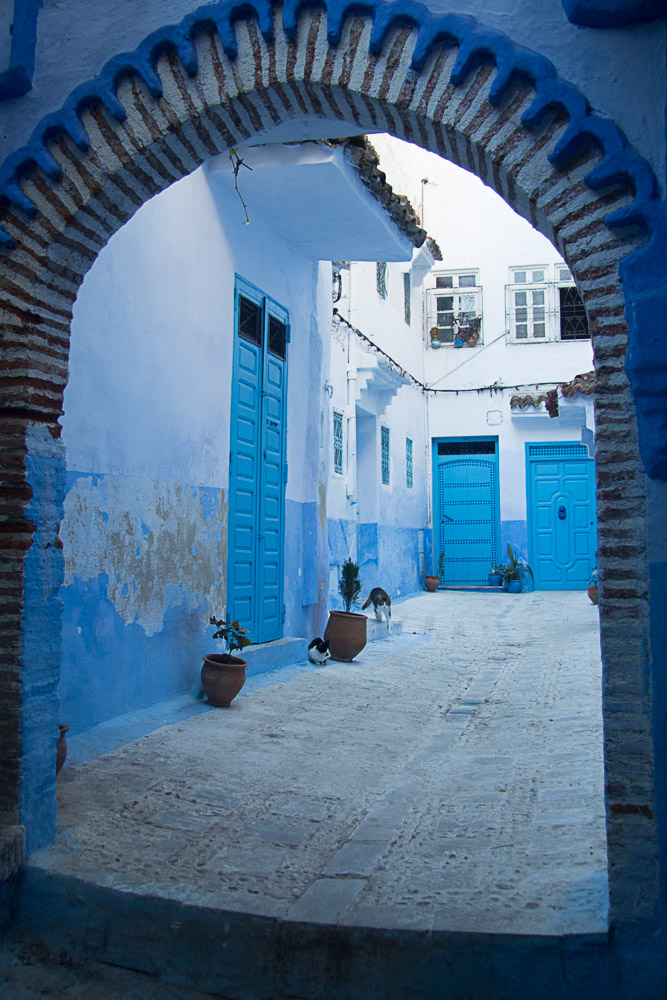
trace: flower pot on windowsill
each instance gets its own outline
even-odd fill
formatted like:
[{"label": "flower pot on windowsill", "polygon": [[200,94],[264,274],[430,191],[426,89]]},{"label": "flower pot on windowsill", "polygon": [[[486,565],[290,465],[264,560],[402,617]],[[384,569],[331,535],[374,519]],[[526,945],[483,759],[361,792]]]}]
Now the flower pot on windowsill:
[{"label": "flower pot on windowsill", "polygon": [[431,593],[436,591],[440,585],[440,577],[432,575],[426,575],[424,579],[425,587],[427,591]]}]

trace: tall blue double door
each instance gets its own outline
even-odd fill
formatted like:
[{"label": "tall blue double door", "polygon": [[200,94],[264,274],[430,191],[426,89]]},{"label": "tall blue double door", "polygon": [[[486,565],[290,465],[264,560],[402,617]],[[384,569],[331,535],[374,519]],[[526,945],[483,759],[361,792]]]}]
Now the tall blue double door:
[{"label": "tall blue double door", "polygon": [[289,341],[288,311],[237,275],[235,291],[235,321],[230,433],[227,599],[227,616],[247,628],[254,643],[270,641],[282,637],[284,617],[284,537],[286,465],[286,435],[287,345]]}]

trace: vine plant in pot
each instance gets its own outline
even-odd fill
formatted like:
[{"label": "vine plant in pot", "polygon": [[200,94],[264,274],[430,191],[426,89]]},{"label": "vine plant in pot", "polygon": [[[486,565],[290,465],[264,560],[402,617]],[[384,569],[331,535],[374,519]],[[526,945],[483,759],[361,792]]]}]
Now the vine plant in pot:
[{"label": "vine plant in pot", "polygon": [[436,591],[440,585],[441,580],[444,576],[444,560],[445,554],[443,549],[440,553],[438,563],[438,575],[425,575],[424,582],[427,591],[432,593]]},{"label": "vine plant in pot", "polygon": [[349,558],[342,564],[339,582],[339,591],[345,610],[341,611],[333,610],[329,612],[329,619],[324,634],[324,639],[329,641],[329,646],[333,660],[349,662],[365,647],[367,639],[366,631],[367,625],[367,616],[353,612],[349,609],[358,603],[358,597],[361,590],[358,565]]},{"label": "vine plant in pot", "polygon": [[236,650],[241,651],[252,642],[246,629],[242,628],[238,621],[227,621],[211,617],[210,622],[216,629],[213,638],[225,640],[229,651],[221,654],[208,654],[203,657],[203,664],[201,672],[201,680],[208,702],[215,707],[228,707],[245,684],[247,661],[231,654]]},{"label": "vine plant in pot", "polygon": [[501,575],[506,591],[513,593],[519,593],[522,589],[525,578],[529,575],[534,583],[534,578],[532,570],[528,563],[523,557],[516,554],[508,541],[507,545],[508,557],[508,562],[499,567]]}]

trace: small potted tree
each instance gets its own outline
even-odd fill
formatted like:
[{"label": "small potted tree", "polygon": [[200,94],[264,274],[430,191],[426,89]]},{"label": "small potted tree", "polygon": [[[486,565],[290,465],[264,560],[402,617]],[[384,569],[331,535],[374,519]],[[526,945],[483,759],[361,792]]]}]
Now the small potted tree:
[{"label": "small potted tree", "polygon": [[211,617],[210,622],[215,628],[213,639],[222,639],[227,643],[228,652],[220,654],[208,654],[203,657],[204,661],[201,672],[201,680],[208,702],[215,707],[228,707],[245,684],[247,661],[232,655],[235,650],[241,651],[247,646],[252,644],[246,629],[242,628],[238,621],[227,621]]},{"label": "small potted tree", "polygon": [[349,663],[365,647],[367,639],[366,631],[367,623],[367,616],[353,612],[349,609],[358,603],[358,597],[361,590],[358,565],[349,558],[342,564],[339,582],[339,591],[344,607],[343,611],[335,610],[329,611],[329,619],[324,634],[324,639],[328,640],[332,659]]}]

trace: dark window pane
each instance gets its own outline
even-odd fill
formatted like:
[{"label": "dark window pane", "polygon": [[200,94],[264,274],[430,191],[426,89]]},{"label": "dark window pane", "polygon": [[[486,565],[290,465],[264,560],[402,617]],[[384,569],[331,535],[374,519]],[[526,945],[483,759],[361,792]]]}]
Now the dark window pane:
[{"label": "dark window pane", "polygon": [[484,454],[495,454],[495,449],[496,445],[495,441],[442,441],[438,443],[438,455]]},{"label": "dark window pane", "polygon": [[286,354],[286,325],[273,316],[269,316],[269,352],[275,356],[285,360]]},{"label": "dark window pane", "polygon": [[589,338],[588,323],[583,304],[576,287],[561,287],[559,291],[560,299],[560,340],[581,340]]},{"label": "dark window pane", "polygon": [[436,288],[453,288],[453,276],[440,276],[436,278]]},{"label": "dark window pane", "polygon": [[261,345],[262,317],[262,311],[260,306],[256,303],[239,295],[239,336],[257,345]]},{"label": "dark window pane", "polygon": [[460,275],[458,283],[460,287],[474,287],[476,284],[476,279],[474,274],[469,275]]}]

